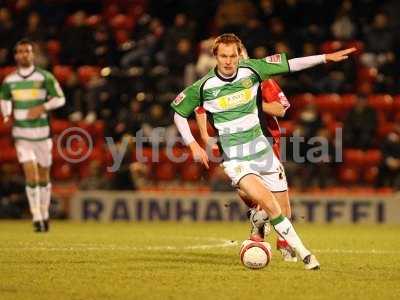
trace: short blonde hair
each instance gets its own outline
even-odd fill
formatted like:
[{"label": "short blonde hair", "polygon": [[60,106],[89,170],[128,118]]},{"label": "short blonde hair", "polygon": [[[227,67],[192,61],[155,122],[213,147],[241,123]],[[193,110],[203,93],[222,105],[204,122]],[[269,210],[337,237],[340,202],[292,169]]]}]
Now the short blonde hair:
[{"label": "short blonde hair", "polygon": [[215,56],[217,55],[219,45],[222,44],[234,44],[237,46],[238,54],[241,55],[243,47],[243,45],[241,41],[235,34],[231,33],[227,33],[219,36],[215,39],[213,46],[212,51]]}]

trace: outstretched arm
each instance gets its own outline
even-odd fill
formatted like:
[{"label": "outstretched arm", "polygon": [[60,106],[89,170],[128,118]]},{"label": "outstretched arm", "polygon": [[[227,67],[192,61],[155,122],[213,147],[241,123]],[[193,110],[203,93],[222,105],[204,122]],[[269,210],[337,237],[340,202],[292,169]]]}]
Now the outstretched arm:
[{"label": "outstretched arm", "polygon": [[327,54],[318,55],[295,58],[288,60],[289,67],[291,72],[294,72],[309,68],[321,64],[331,61],[332,62],[339,62],[348,59],[349,55],[357,50],[355,47]]}]

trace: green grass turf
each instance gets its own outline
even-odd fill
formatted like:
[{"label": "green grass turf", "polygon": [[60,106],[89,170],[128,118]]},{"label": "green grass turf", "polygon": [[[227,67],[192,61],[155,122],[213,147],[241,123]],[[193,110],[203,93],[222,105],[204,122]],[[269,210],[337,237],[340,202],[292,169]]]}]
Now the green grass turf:
[{"label": "green grass turf", "polygon": [[[304,271],[302,263],[284,263],[276,251],[269,266],[261,270],[246,269],[240,263],[238,253],[241,241],[248,235],[248,225],[244,223],[119,223],[109,224],[54,222],[49,234],[33,234],[29,222],[18,222],[2,221],[0,227],[0,299],[163,299],[372,299],[400,299],[400,227],[371,225],[348,226],[330,225],[297,225],[296,227],[306,244],[315,249],[322,266],[321,271]],[[276,238],[271,236],[271,242]]]}]

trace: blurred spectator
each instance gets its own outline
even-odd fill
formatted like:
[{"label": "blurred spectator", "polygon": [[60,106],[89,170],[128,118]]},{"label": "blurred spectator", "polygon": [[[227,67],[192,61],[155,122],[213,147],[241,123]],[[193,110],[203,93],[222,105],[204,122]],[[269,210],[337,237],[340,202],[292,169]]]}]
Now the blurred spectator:
[{"label": "blurred spectator", "polygon": [[259,19],[253,18],[255,19],[249,19],[245,26],[243,28],[241,35],[242,41],[246,48],[249,53],[253,52],[255,48],[260,47],[267,46],[268,42],[270,39],[269,33],[266,25],[262,24]]},{"label": "blurred spectator", "polygon": [[79,184],[79,188],[83,190],[97,190],[108,189],[109,187],[109,180],[105,176],[104,170],[102,170],[101,164],[99,161],[95,160],[91,160],[89,163],[89,172],[88,176],[82,179]]},{"label": "blurred spectator", "polygon": [[[125,137],[117,146],[118,151],[124,151],[123,153],[124,155],[121,164],[118,168],[113,177],[111,183],[111,189],[120,190],[135,190],[147,184],[147,177],[149,173],[149,169],[147,165],[141,162],[132,162],[132,152],[135,148],[135,144],[131,137],[127,136],[125,140]],[[122,147],[126,147],[125,149]]]},{"label": "blurred spectator", "polygon": [[164,145],[166,141],[172,141],[176,140],[177,132],[175,127],[170,121],[172,117],[169,112],[167,113],[163,107],[159,104],[154,104],[149,108],[149,112],[147,113],[141,129],[143,130],[144,137],[146,137],[151,140],[153,144],[159,142]]},{"label": "blurred spectator", "polygon": [[211,69],[215,67],[216,63],[215,59],[212,52],[213,39],[211,37],[210,39],[204,40],[200,43],[200,51],[196,64],[196,71],[197,77],[201,77],[207,74],[207,72]]},{"label": "blurred spectator", "polygon": [[86,59],[91,56],[90,50],[88,42],[91,36],[91,32],[90,28],[86,25],[85,21],[87,17],[85,11],[78,11],[71,16],[71,24],[66,24],[65,28],[60,36],[60,40],[62,45],[61,56],[61,62],[64,64],[79,65],[83,65],[87,63]]},{"label": "blurred spectator", "polygon": [[[163,59],[163,54],[159,52],[161,52],[161,43],[164,32],[164,28],[160,20],[156,19],[152,19],[148,20],[145,20],[149,23],[144,23],[140,37],[135,44],[133,48],[122,57],[121,62],[121,66],[126,69],[133,66],[141,67],[149,69],[154,61],[155,63],[155,58],[162,61]],[[146,30],[145,29],[145,24],[147,25]]]},{"label": "blurred spectator", "polygon": [[122,138],[127,135],[135,137],[137,132],[140,130],[143,123],[145,119],[145,115],[143,110],[143,100],[139,101],[136,99],[132,99],[130,105],[130,110],[120,110],[117,116],[115,121],[106,125],[110,125],[108,128],[108,136],[113,137],[114,141],[117,142],[121,141]]},{"label": "blurred spectator", "polygon": [[14,24],[10,12],[7,8],[3,7],[0,10],[0,65],[5,65],[10,64],[13,59],[13,55],[12,48],[18,39],[19,34],[18,29]]},{"label": "blurred spectator", "polygon": [[400,124],[397,122],[395,129],[387,135],[381,147],[382,153],[383,155],[380,167],[379,168],[379,172],[377,185],[380,187],[385,186],[389,186],[393,187],[397,190],[400,190]]},{"label": "blurred spectator", "polygon": [[219,33],[230,32],[239,33],[242,27],[246,24],[248,20],[254,19],[256,16],[256,11],[255,7],[251,1],[247,0],[225,0],[218,6],[215,17],[215,22],[217,29]]},{"label": "blurred spectator", "polygon": [[352,7],[352,2],[348,0],[344,0],[342,4],[336,17],[331,26],[331,30],[333,35],[336,40],[350,40],[354,38],[357,32],[356,29],[356,25],[353,21],[351,15],[350,15]]},{"label": "blurred spectator", "polygon": [[395,34],[390,26],[389,21],[387,14],[381,12],[375,15],[371,26],[366,27],[365,33],[366,47],[367,52],[371,52],[375,54],[383,53],[388,52],[394,49]]},{"label": "blurred spectator", "polygon": [[317,132],[322,128],[322,122],[321,117],[319,113],[314,104],[309,104],[300,112],[299,117],[297,121],[298,126],[295,130],[294,134],[304,138],[306,141],[312,137],[316,136]]},{"label": "blurred spectator", "polygon": [[117,51],[116,53],[117,46],[115,41],[114,36],[108,27],[104,25],[100,25],[92,34],[91,44],[89,53],[90,53],[87,64],[97,65],[102,66],[112,66],[117,65]]},{"label": "blurred spectator", "polygon": [[369,149],[373,146],[376,130],[378,123],[377,118],[377,114],[374,108],[368,105],[366,96],[360,95],[358,98],[356,105],[352,108],[345,119],[343,128],[344,130],[344,145],[348,147],[360,149]]},{"label": "blurred spectator", "polygon": [[6,163],[2,163],[0,171],[0,218],[21,218],[28,207],[28,202],[25,195],[25,184],[24,177],[16,173],[12,165]]},{"label": "blurred spectator", "polygon": [[46,40],[47,36],[46,34],[46,30],[43,25],[39,13],[34,11],[30,13],[28,17],[26,29],[24,33],[24,36],[29,39],[36,42],[40,42]]},{"label": "blurred spectator", "polygon": [[172,51],[180,40],[185,39],[192,41],[195,37],[195,27],[193,22],[189,21],[187,15],[183,13],[178,13],[175,17],[173,26],[169,28],[166,34],[165,39],[165,49],[167,52]]}]

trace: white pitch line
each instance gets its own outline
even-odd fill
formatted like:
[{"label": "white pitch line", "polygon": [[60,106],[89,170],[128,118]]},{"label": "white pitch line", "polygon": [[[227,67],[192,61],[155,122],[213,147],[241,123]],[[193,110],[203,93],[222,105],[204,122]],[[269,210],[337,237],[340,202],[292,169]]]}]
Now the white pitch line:
[{"label": "white pitch line", "polygon": [[119,246],[115,245],[93,246],[86,247],[83,245],[80,247],[73,247],[75,246],[67,247],[17,247],[19,248],[11,247],[6,247],[0,248],[0,251],[115,251],[165,251],[188,250],[201,250],[217,248],[226,248],[235,246],[239,245],[237,241],[223,240],[217,244],[207,244],[184,246],[171,246],[167,245],[163,246],[151,246],[141,247]]},{"label": "white pitch line", "polygon": [[343,249],[317,249],[312,251],[312,252],[319,253],[325,253],[344,254],[370,254],[383,255],[392,254],[396,255],[400,254],[400,251],[388,250],[379,250],[373,249],[367,250],[363,250]]}]

